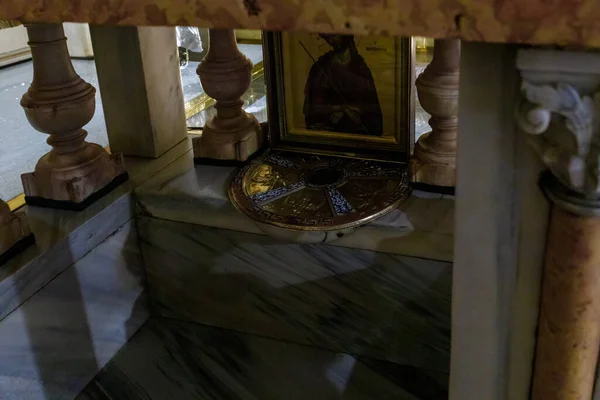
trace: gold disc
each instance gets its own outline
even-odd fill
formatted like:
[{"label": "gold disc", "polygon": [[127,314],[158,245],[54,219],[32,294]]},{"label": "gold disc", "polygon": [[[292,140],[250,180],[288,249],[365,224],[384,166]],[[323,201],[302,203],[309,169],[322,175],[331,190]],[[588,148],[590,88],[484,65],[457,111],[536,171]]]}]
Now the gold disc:
[{"label": "gold disc", "polygon": [[231,201],[239,211],[256,221],[288,229],[303,231],[326,231],[350,228],[364,224],[388,213],[403,203],[409,195],[407,164],[389,163],[366,160],[275,151],[271,151],[242,168],[233,179],[229,191]]}]

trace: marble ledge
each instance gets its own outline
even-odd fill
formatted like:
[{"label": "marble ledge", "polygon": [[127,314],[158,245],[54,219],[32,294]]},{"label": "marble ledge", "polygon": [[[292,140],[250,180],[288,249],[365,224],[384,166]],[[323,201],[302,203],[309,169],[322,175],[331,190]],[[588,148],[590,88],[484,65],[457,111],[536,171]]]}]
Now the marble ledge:
[{"label": "marble ledge", "polygon": [[[101,200],[108,202],[102,210],[88,210],[89,214],[72,215],[67,211],[40,209],[36,207],[28,207],[28,219],[37,242],[30,246],[0,267],[0,319],[4,318],[41,288],[99,244],[123,225],[132,219],[133,211],[132,199],[125,189],[121,188]],[[78,227],[75,222],[81,222]],[[93,206],[102,205],[98,203]]]},{"label": "marble ledge", "polygon": [[97,373],[118,351],[149,317],[143,292],[143,263],[138,244],[134,225],[131,221],[58,276],[0,322],[0,399],[54,400],[73,399]]},{"label": "marble ledge", "polygon": [[448,385],[431,378],[430,370],[353,356],[346,353],[337,353],[210,327],[160,318],[151,318],[140,330],[85,388],[75,400],[159,400],[168,399],[187,400],[258,399],[262,400],[305,399],[319,400],[334,399],[368,400],[373,399],[417,400],[443,400],[448,398]]},{"label": "marble ledge", "polygon": [[[239,213],[230,202],[227,194],[228,184],[236,169],[232,167],[194,166],[193,155],[190,150],[135,190],[137,212],[141,215],[173,221],[183,222],[256,234],[264,234],[252,220]],[[449,262],[453,261],[454,229],[454,201],[452,196],[432,195],[422,192],[415,192],[403,207],[388,217],[373,222],[358,229],[353,233],[330,243],[328,245],[347,247],[393,254],[405,255]]]},{"label": "marble ledge", "polygon": [[404,36],[420,36],[442,38],[457,38],[466,41],[539,44],[582,47],[600,47],[600,34],[596,22],[600,17],[600,8],[595,0],[560,1],[486,0],[460,0],[346,1],[288,0],[221,0],[216,5],[214,0],[175,1],[153,0],[80,0],[74,8],[72,0],[55,0],[51,2],[24,2],[16,0],[4,0],[0,5],[0,20],[17,20],[41,23],[53,23],[64,21],[131,26],[163,25],[198,26],[209,28],[261,29],[267,31],[300,31],[365,35]]},{"label": "marble ledge", "polygon": [[104,240],[135,216],[131,193],[133,188],[143,183],[159,171],[163,169],[191,148],[191,142],[187,139],[175,146],[158,159],[146,159],[130,157],[125,157],[126,167],[130,177],[128,182],[118,187],[81,212],[26,206],[18,211],[26,213],[28,223],[35,237],[35,244],[30,246],[0,267],[0,320],[7,315],[59,274]]}]

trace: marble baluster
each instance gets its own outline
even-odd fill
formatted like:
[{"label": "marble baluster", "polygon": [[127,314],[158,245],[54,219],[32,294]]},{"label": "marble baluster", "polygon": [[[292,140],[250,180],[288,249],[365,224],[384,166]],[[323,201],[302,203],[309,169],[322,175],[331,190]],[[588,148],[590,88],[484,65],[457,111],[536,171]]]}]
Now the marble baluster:
[{"label": "marble baluster", "polygon": [[7,203],[0,199],[0,258],[18,243],[29,236],[31,234],[30,229],[25,219],[24,214],[17,215],[12,213]]},{"label": "marble baluster", "polygon": [[533,148],[539,155],[548,169],[541,181],[542,188],[552,203],[552,209],[547,240],[532,391],[532,400],[588,400],[592,398],[600,343],[600,171],[598,160],[600,156],[600,100],[600,55],[592,53],[529,49],[519,51],[516,62],[522,78],[521,90],[522,96],[516,112],[518,126],[526,133]]},{"label": "marble baluster", "polygon": [[[118,352],[149,317],[144,290],[144,270],[134,221],[130,220],[116,232],[77,261],[71,261],[71,265],[54,279],[34,293],[26,294],[21,292],[23,281],[16,281],[10,293],[1,292],[3,299],[13,292],[24,297],[21,305],[0,321],[0,399],[48,400],[73,399],[98,372]],[[28,282],[36,277],[30,270]],[[68,258],[68,249],[63,249],[63,256]]]},{"label": "marble baluster", "polygon": [[209,29],[209,50],[205,58],[198,67],[197,71],[206,94],[215,99],[217,114],[208,121],[203,128],[202,135],[193,140],[195,158],[205,158],[222,160],[245,161],[261,147],[263,140],[263,135],[258,120],[252,115],[247,113],[242,109],[243,103],[241,97],[249,88],[251,81],[252,62],[238,50],[235,34],[232,29]]},{"label": "marble baluster", "polygon": [[78,76],[75,72],[68,53],[64,32],[61,24],[26,24],[32,54],[34,73],[32,84],[21,100],[21,104],[30,123],[36,130],[50,135],[48,142],[53,148],[38,161],[34,172],[23,174],[22,179],[27,201],[33,204],[43,205],[57,202],[80,204],[112,182],[124,177],[124,167],[122,155],[110,155],[101,145],[85,142],[87,132],[81,128],[90,121],[95,111],[95,88]]},{"label": "marble baluster", "polygon": [[420,137],[415,146],[413,156],[411,160],[411,173],[413,182],[432,186],[445,187],[454,187],[456,183],[456,145],[458,122],[458,103],[460,48],[460,39],[436,39],[434,43],[434,52],[432,61],[417,79],[416,84],[419,100],[423,108],[432,115],[429,121],[432,130]]}]

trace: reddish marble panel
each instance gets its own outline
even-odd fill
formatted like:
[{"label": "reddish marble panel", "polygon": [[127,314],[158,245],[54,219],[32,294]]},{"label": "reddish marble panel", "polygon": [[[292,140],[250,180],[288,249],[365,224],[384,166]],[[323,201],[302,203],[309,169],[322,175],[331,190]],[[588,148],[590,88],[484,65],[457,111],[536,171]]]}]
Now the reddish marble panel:
[{"label": "reddish marble panel", "polygon": [[359,34],[421,35],[433,37],[459,37],[466,40],[495,42],[544,43],[600,47],[600,1],[595,0],[365,0],[112,0],[4,0],[0,2],[0,19],[39,22],[77,21],[97,24],[140,25],[194,25],[204,27],[260,28],[266,30],[302,30],[332,32],[351,32]]}]

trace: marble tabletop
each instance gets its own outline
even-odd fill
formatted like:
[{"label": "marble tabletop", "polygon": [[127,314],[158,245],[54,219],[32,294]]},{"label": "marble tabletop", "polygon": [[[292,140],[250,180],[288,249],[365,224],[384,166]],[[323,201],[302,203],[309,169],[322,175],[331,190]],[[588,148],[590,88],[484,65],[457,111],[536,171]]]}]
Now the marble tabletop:
[{"label": "marble tabletop", "polygon": [[[193,155],[190,150],[135,190],[138,212],[146,216],[174,221],[190,223],[251,233],[265,234],[254,222],[237,211],[230,202],[227,193],[229,182],[236,170],[232,167],[222,167],[202,165],[195,166],[193,162]],[[412,196],[400,209],[393,212],[385,218],[377,220],[358,229],[353,233],[330,243],[334,245],[402,255],[407,255],[443,261],[453,261],[454,199],[450,196],[414,191]]]}]

